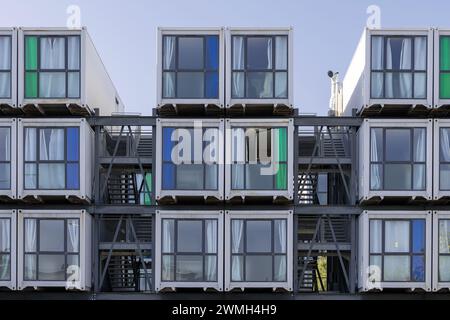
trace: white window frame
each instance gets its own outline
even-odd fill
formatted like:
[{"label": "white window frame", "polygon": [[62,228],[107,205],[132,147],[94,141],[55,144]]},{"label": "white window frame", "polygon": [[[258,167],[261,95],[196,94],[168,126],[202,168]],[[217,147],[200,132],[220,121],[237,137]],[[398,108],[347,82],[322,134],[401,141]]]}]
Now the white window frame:
[{"label": "white window frame", "polygon": [[[157,88],[157,106],[158,108],[168,104],[172,105],[191,104],[202,105],[211,104],[223,108],[224,104],[224,65],[225,61],[224,56],[225,51],[224,32],[224,28],[164,28],[158,27],[157,52],[157,82],[156,80]],[[219,79],[218,98],[216,99],[200,98],[195,98],[191,99],[187,98],[163,98],[162,93],[162,70],[163,66],[162,62],[163,56],[163,42],[162,40],[164,36],[171,36],[169,35],[178,36],[186,35],[191,36],[198,36],[215,35],[219,36],[219,62],[218,75]]]},{"label": "white window frame", "polygon": [[10,149],[10,190],[0,190],[0,196],[7,197],[11,199],[16,199],[17,195],[17,144],[18,146],[17,139],[17,119],[13,118],[0,118],[0,127],[10,127],[10,136],[11,142]]},{"label": "white window frame", "polygon": [[[383,198],[386,197],[412,197],[410,198],[422,197],[428,200],[432,200],[432,189],[433,181],[432,176],[433,172],[432,163],[432,146],[433,144],[432,119],[364,119],[363,123],[358,132],[359,138],[359,196],[360,200],[365,201],[377,197]],[[379,128],[409,128],[422,127],[426,128],[426,186],[425,190],[400,190],[396,191],[388,190],[370,190],[370,165],[371,161],[370,142],[370,129],[374,127]]]},{"label": "white window frame", "polygon": [[[262,211],[226,210],[225,215],[225,291],[230,291],[234,289],[239,289],[243,292],[245,288],[269,288],[275,290],[279,288],[289,292],[293,291],[293,253],[294,249],[293,232],[293,210],[275,210],[271,211],[267,210]],[[286,263],[287,267],[286,274],[286,281],[282,282],[241,282],[231,281],[231,220],[235,219],[266,220],[287,219],[286,228],[286,255],[287,259]]]},{"label": "white window frame", "polygon": [[450,281],[444,282],[439,281],[439,255],[440,257],[439,250],[439,220],[443,219],[446,220],[450,220],[450,211],[434,211],[433,214],[433,260],[432,258],[433,266],[433,273],[432,282],[433,292],[436,292],[442,289],[450,289]]},{"label": "white window frame", "polygon": [[433,124],[434,139],[433,140],[433,183],[433,199],[438,200],[444,197],[450,197],[450,190],[441,190],[440,187],[440,128],[450,128],[450,119],[434,119]]},{"label": "white window frame", "polygon": [[[167,289],[174,291],[178,288],[190,288],[213,289],[217,291],[223,291],[223,243],[224,239],[223,228],[223,211],[206,210],[202,211],[182,210],[156,210],[155,253],[154,259],[155,263],[155,291],[158,292]],[[161,279],[162,247],[162,228],[161,221],[164,219],[217,219],[217,281],[215,282],[193,282],[171,281],[164,281]]]},{"label": "white window frame", "polygon": [[0,219],[5,218],[10,220],[10,233],[11,237],[10,242],[11,246],[10,251],[10,266],[11,268],[10,273],[11,277],[9,281],[0,281],[0,288],[5,287],[11,290],[16,290],[17,269],[16,265],[17,259],[17,238],[16,234],[17,228],[17,219],[16,210],[0,210]]},{"label": "white window frame", "polygon": [[368,273],[370,254],[370,220],[374,219],[378,219],[382,220],[387,219],[425,219],[426,226],[425,227],[426,232],[425,241],[425,282],[393,282],[385,281],[379,282],[379,289],[391,288],[408,289],[414,290],[419,289],[429,292],[431,291],[432,263],[432,211],[403,211],[365,210],[358,218],[359,229],[358,254],[359,269],[358,274],[358,286],[360,290],[364,292],[373,289],[369,285],[369,277]]},{"label": "white window frame", "polygon": [[444,105],[450,105],[450,98],[444,99],[440,99],[440,36],[450,36],[450,29],[435,29],[434,32],[434,62],[435,60],[433,72],[434,88],[433,95],[434,93],[434,108],[438,108]]},{"label": "white window frame", "polygon": [[[17,233],[18,237],[17,248],[17,289],[22,290],[28,287],[59,287],[71,290],[88,291],[91,286],[91,255],[92,219],[89,213],[84,210],[19,210],[17,221]],[[74,283],[68,283],[68,281],[50,281],[28,280],[24,280],[24,220],[28,218],[43,219],[47,218],[56,219],[79,219],[80,225],[79,235],[80,239],[79,256],[80,269],[79,280]],[[73,287],[67,288],[68,284]]]},{"label": "white window frame", "polygon": [[0,28],[0,36],[10,36],[11,38],[11,85],[11,98],[0,98],[0,104],[4,104],[8,105],[13,108],[17,107],[17,49],[17,28]]}]

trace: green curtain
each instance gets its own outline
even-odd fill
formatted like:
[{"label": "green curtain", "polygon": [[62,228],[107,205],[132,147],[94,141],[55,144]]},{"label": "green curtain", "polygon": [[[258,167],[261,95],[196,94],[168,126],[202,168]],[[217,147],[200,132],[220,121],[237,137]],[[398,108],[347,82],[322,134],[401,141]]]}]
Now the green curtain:
[{"label": "green curtain", "polygon": [[25,98],[36,98],[38,95],[37,89],[38,85],[37,77],[37,65],[38,67],[37,55],[38,39],[34,36],[27,36],[25,39],[25,71],[26,69],[25,78]]},{"label": "green curtain", "polygon": [[[287,128],[277,128],[278,134],[278,162],[287,162]],[[287,167],[286,163],[277,163],[278,167],[278,170],[276,174],[275,185],[276,190],[283,190],[287,189]]]},{"label": "green curtain", "polygon": [[450,70],[450,36],[441,36],[440,39],[440,98],[446,99],[450,98],[450,73],[448,73]]}]

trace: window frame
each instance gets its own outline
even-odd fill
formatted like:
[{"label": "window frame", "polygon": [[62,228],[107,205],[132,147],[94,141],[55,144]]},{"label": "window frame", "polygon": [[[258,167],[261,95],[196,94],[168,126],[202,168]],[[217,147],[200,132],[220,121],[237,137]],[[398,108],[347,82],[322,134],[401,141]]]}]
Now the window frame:
[{"label": "window frame", "polygon": [[9,223],[10,240],[9,238],[10,246],[9,251],[0,251],[0,259],[4,256],[9,256],[9,269],[10,267],[9,274],[9,278],[7,279],[1,279],[0,277],[0,284],[3,282],[8,282],[12,281],[13,275],[13,270],[12,265],[13,267],[12,257],[15,252],[13,250],[13,240],[14,242],[13,233],[13,221],[12,217],[6,216],[5,216],[0,213],[0,220],[7,220]]},{"label": "window frame", "polygon": [[[23,148],[22,162],[23,177],[22,175],[23,183],[23,190],[26,192],[34,191],[65,190],[81,190],[81,127],[74,124],[66,126],[51,126],[47,125],[43,126],[23,125]],[[64,160],[40,160],[40,131],[48,129],[64,129]],[[39,187],[39,164],[64,164],[64,173],[65,187],[61,189],[43,188]],[[67,142],[67,129],[78,129],[78,161],[67,160],[67,153],[68,149]],[[26,129],[36,129],[36,161],[30,161],[25,159],[26,152],[25,151],[26,146],[25,142],[26,138]],[[78,188],[67,188],[67,164],[78,164]],[[31,189],[26,187],[25,178],[25,168],[27,164],[34,164],[36,167],[36,188]]]},{"label": "window frame", "polygon": [[[447,253],[442,253],[440,250],[440,246],[438,246],[437,249],[437,274],[435,275],[437,278],[437,282],[442,283],[446,283],[450,282],[450,280],[446,281],[441,280],[440,273],[440,260],[442,256],[446,257],[450,257],[450,251]],[[437,217],[437,236],[439,241],[440,239],[440,223],[441,221],[445,221],[448,223],[450,223],[450,217]]]},{"label": "window frame", "polygon": [[441,152],[442,134],[445,129],[450,131],[450,126],[440,126],[436,129],[438,129],[438,151],[439,155],[437,161],[439,161],[438,170],[438,179],[439,183],[437,187],[438,187],[440,191],[448,192],[450,191],[450,187],[446,188],[442,188],[441,176],[442,166],[446,165],[450,165],[450,160],[448,161],[444,161],[441,156]]},{"label": "window frame", "polygon": [[13,60],[13,55],[14,45],[13,36],[9,34],[4,34],[0,31],[0,38],[9,38],[10,42],[10,45],[11,49],[9,53],[10,55],[10,68],[8,69],[0,69],[0,74],[9,74],[10,83],[9,86],[9,95],[5,97],[0,97],[0,100],[11,100],[13,95],[12,91],[14,90],[13,86],[14,82],[13,75],[13,69],[15,64]]},{"label": "window frame", "polygon": [[[274,34],[269,32],[265,34],[250,33],[246,34],[232,34],[230,37],[231,41],[230,42],[231,51],[230,60],[230,80],[231,86],[229,90],[231,99],[236,100],[250,100],[254,99],[269,100],[278,100],[289,99],[290,91],[289,89],[290,65],[289,57],[290,53],[289,49],[290,45],[289,34]],[[268,38],[272,39],[272,69],[248,69],[248,38]],[[271,73],[272,77],[272,97],[249,97],[247,94],[247,83],[248,73],[253,73],[251,72],[257,73],[255,72]],[[286,69],[276,69],[276,37],[282,37],[286,38],[287,55],[286,60]],[[233,69],[234,60],[234,37],[243,37],[243,42],[244,54],[243,69]],[[232,88],[233,86],[233,73],[243,73],[244,79],[243,78],[244,89],[243,87],[244,96],[242,97],[233,96]],[[276,97],[275,91],[276,87],[276,72],[281,73],[286,73],[286,96],[282,97]]]},{"label": "window frame", "polygon": [[10,154],[9,161],[5,160],[0,160],[0,164],[5,164],[9,165],[9,188],[0,188],[0,192],[3,191],[8,191],[12,189],[13,187],[13,180],[12,182],[13,174],[13,168],[12,164],[13,160],[13,151],[12,146],[13,136],[13,132],[12,127],[7,125],[2,125],[4,124],[0,123],[0,129],[8,129],[9,131],[9,146]]},{"label": "window frame", "polygon": [[[23,56],[23,100],[76,100],[81,99],[82,95],[82,45],[82,37],[80,34],[48,33],[26,33],[23,37],[23,47],[24,51]],[[41,69],[41,50],[40,46],[41,42],[41,38],[64,38],[64,49],[65,69]],[[40,79],[39,75],[42,73],[64,73],[65,81],[65,97],[40,97]],[[79,40],[79,69],[69,69],[68,62],[68,38],[76,36]],[[27,57],[26,52],[26,46],[27,38],[33,38],[34,36],[37,40],[37,50],[36,55],[37,62],[36,69],[27,69],[26,64]],[[79,93],[77,97],[68,97],[69,89],[68,83],[69,73],[79,73],[78,85]],[[36,97],[29,97],[25,94],[27,90],[26,85],[26,77],[27,73],[32,73],[36,74]]]},{"label": "window frame", "polygon": [[[392,34],[384,34],[372,33],[369,37],[370,47],[369,54],[369,82],[370,82],[369,89],[369,94],[370,100],[395,100],[406,101],[410,100],[417,101],[430,99],[428,90],[429,82],[428,76],[429,68],[428,64],[429,54],[428,49],[430,38],[428,34],[398,34],[400,33]],[[411,69],[387,69],[386,66],[386,46],[388,38],[411,39]],[[398,97],[386,97],[386,89],[385,85],[386,81],[386,73],[399,74],[405,73],[407,74],[411,74],[411,97],[400,98]],[[415,38],[419,38],[424,36],[426,39],[426,47],[425,70],[415,70],[414,66],[415,48]],[[383,69],[374,69],[372,62],[372,54],[373,40],[375,37],[379,37],[383,38]],[[425,97],[415,97],[414,75],[418,73],[421,74],[425,74]],[[372,90],[372,75],[375,73],[383,75],[382,97],[374,97]]]}]

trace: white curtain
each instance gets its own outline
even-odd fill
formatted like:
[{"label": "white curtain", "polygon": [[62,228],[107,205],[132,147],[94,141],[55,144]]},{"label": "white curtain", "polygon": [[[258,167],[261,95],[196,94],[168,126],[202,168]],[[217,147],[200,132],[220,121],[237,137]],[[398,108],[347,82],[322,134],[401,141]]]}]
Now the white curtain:
[{"label": "white curtain", "polygon": [[68,227],[68,240],[70,245],[69,248],[70,248],[69,252],[79,252],[79,243],[80,237],[79,220],[77,219],[70,219],[72,220],[68,220],[67,229]]},{"label": "white curtain", "polygon": [[[425,147],[426,144],[425,139],[425,129],[414,129],[414,141],[415,145],[414,156],[414,161],[419,162],[425,162],[425,156],[426,152]],[[414,165],[414,171],[413,188],[416,190],[424,188],[425,184],[425,165]]]},{"label": "white curtain", "polygon": [[426,70],[427,45],[427,38],[425,37],[415,37],[414,40],[414,69],[417,70]]},{"label": "white curtain", "polygon": [[445,162],[450,162],[450,129],[448,128],[442,128],[440,131],[440,145],[441,159]]},{"label": "white curtain", "polygon": [[[217,220],[205,220],[206,232],[206,253],[217,253]],[[217,266],[217,256],[206,256],[206,281],[213,281],[217,278],[216,274]]]},{"label": "white curtain", "polygon": [[0,72],[0,98],[3,98],[10,97],[10,85],[11,83],[10,72]]},{"label": "white curtain", "polygon": [[165,36],[167,37],[164,37],[164,50],[163,63],[164,67],[162,67],[166,70],[171,69],[173,69],[175,65],[175,49],[176,37],[169,36]]},{"label": "white curtain", "polygon": [[267,69],[271,69],[272,67],[272,59],[273,61],[272,52],[273,52],[272,45],[272,40],[270,37],[267,42]]},{"label": "white curtain", "polygon": [[264,75],[264,79],[262,91],[259,94],[259,98],[269,98],[273,96],[273,73],[271,72],[265,72]]},{"label": "white curtain", "polygon": [[[243,238],[243,228],[244,224],[243,220],[232,220],[232,253],[239,253],[242,244]],[[232,275],[232,279],[236,281],[242,281],[243,272],[241,264],[238,262],[240,257],[234,256],[232,259],[232,269],[231,271]]]},{"label": "white curtain", "polygon": [[379,72],[373,72],[371,78],[371,96],[374,98],[383,98],[383,73]]},{"label": "white curtain", "polygon": [[0,160],[6,161],[10,161],[10,129],[8,128],[0,128]]},{"label": "white curtain", "polygon": [[40,160],[64,160],[64,145],[65,147],[64,138],[64,129],[44,129],[40,131]]},{"label": "white curtain", "polygon": [[410,228],[410,221],[385,221],[385,252],[409,252],[410,234],[409,236]]},{"label": "white curtain", "polygon": [[[277,230],[278,237],[277,241],[279,242],[279,248],[281,253],[286,253],[286,246],[287,242],[286,235],[286,220],[275,220],[275,230]],[[279,258],[278,265],[276,269],[275,279],[278,279],[278,281],[283,281],[286,277],[286,259],[284,256]]]},{"label": "white curtain", "polygon": [[[380,171],[380,167],[381,166],[373,164],[375,165],[371,165],[371,189],[378,190],[376,189],[381,189],[382,181],[381,173]],[[375,162],[381,160],[380,157],[378,147],[377,149],[378,144],[376,132],[377,129],[371,129],[371,142],[370,146],[371,152],[371,161]]]},{"label": "white curtain", "polygon": [[232,87],[233,93],[232,91],[232,96],[236,98],[241,98],[245,96],[244,89],[244,73],[242,72],[233,72],[233,77],[232,75],[233,82]]},{"label": "white curtain", "polygon": [[371,220],[370,223],[370,232],[369,230],[370,238],[370,253],[381,253],[382,251],[382,220]]},{"label": "white curtain", "polygon": [[[411,61],[412,53],[411,55],[412,50],[411,39],[404,39],[402,42],[402,47],[400,61],[400,69],[404,70],[411,69],[412,65]],[[401,98],[412,97],[412,73],[400,73],[400,91],[399,93]]]},{"label": "white curtain", "polygon": [[61,37],[56,37],[54,38],[50,37],[40,38],[40,65],[41,69],[65,69],[65,39]]},{"label": "white curtain", "polygon": [[10,252],[11,249],[10,244],[11,235],[10,230],[10,220],[8,219],[0,219],[0,253],[3,253]]},{"label": "white curtain", "polygon": [[235,36],[234,38],[233,36],[233,65],[232,69],[235,70],[243,70],[244,68],[244,38]]},{"label": "white curtain", "polygon": [[450,220],[440,220],[439,223],[439,253],[450,253],[449,232],[449,224]]},{"label": "white curtain", "polygon": [[175,74],[170,72],[165,72],[163,75],[163,96],[167,98],[175,97]]},{"label": "white curtain", "polygon": [[39,77],[39,96],[43,98],[64,98],[66,94],[65,83],[66,83],[65,72],[40,72]]},{"label": "white curtain", "polygon": [[174,237],[174,220],[163,220],[163,226],[162,231],[163,229],[163,235],[162,252],[165,253],[172,253],[174,249],[174,245],[173,241]]},{"label": "white curtain", "polygon": [[7,70],[11,68],[11,38],[8,36],[0,36],[0,69],[3,70]]},{"label": "white curtain", "polygon": [[25,160],[30,161],[35,161],[36,159],[36,129],[34,128],[26,128],[25,131]]},{"label": "white curtain", "polygon": [[73,37],[68,37],[68,68],[71,70],[76,70],[80,69],[80,39],[77,35]]},{"label": "white curtain", "polygon": [[287,73],[283,72],[279,73],[276,73],[275,76],[275,97],[278,98],[286,98],[287,96]]},{"label": "white curtain", "polygon": [[283,36],[281,37],[277,36],[275,40],[275,68],[278,70],[283,70],[287,69],[288,45],[287,47],[287,37]]},{"label": "white curtain", "polygon": [[383,43],[385,38],[381,37],[372,37],[372,50],[371,52],[372,70],[383,70],[384,66],[383,67],[384,48]]},{"label": "white curtain", "polygon": [[[232,161],[241,164],[245,163],[245,132],[243,128],[234,128],[232,131]],[[232,164],[233,175],[232,184],[232,189],[244,189],[244,166],[240,165]]]},{"label": "white curtain", "polygon": [[36,230],[36,220],[34,219],[25,219],[25,252],[36,252],[37,235]]}]

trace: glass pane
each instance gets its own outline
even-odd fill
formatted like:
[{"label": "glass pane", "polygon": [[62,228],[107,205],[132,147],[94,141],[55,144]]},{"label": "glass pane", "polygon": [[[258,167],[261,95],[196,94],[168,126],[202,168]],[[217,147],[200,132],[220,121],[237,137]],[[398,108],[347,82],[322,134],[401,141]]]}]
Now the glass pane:
[{"label": "glass pane", "polygon": [[174,252],[175,234],[174,229],[175,221],[172,219],[165,219],[163,220],[162,231],[163,235],[162,242],[162,252],[165,253],[172,253]]},{"label": "glass pane", "polygon": [[413,175],[413,189],[416,190],[425,190],[425,186],[426,182],[425,180],[426,176],[425,169],[426,169],[424,164],[419,164],[421,165],[415,165],[413,166],[414,170]]},{"label": "glass pane", "polygon": [[287,245],[286,241],[287,237],[286,234],[287,230],[286,225],[286,220],[275,220],[274,223],[274,244],[275,248],[274,249],[276,253],[286,253],[286,245]]},{"label": "glass pane", "polygon": [[385,88],[385,98],[400,99],[412,98],[413,89],[412,86],[412,74],[407,72],[397,73],[385,73],[385,83],[384,81]]},{"label": "glass pane", "polygon": [[218,238],[217,231],[217,220],[205,220],[205,252],[208,253],[217,253],[218,246],[217,243]]},{"label": "glass pane", "polygon": [[177,189],[194,190],[198,190],[203,189],[203,172],[204,166],[201,164],[183,164],[176,167],[176,179]]},{"label": "glass pane", "polygon": [[175,144],[173,140],[172,142],[172,137],[175,139],[174,133],[175,129],[166,127],[167,128],[163,128],[163,161],[172,161],[172,155],[171,157],[172,150]]},{"label": "glass pane", "polygon": [[79,128],[67,128],[67,160],[70,161],[78,161],[79,159]]},{"label": "glass pane", "polygon": [[412,239],[413,253],[424,253],[425,251],[425,220],[412,220]]},{"label": "glass pane", "polygon": [[78,163],[68,163],[66,167],[66,171],[67,171],[66,175],[67,179],[67,189],[71,189],[76,190],[80,188],[79,183],[79,167]]},{"label": "glass pane", "polygon": [[219,64],[219,37],[217,36],[206,36],[205,41],[206,39],[206,68],[212,70],[218,70]]},{"label": "glass pane", "polygon": [[274,141],[274,143],[278,143],[278,161],[287,161],[287,129],[285,128],[280,128],[276,129],[273,129],[273,133],[278,132],[278,141]]},{"label": "glass pane", "polygon": [[369,230],[370,238],[370,253],[381,253],[382,251],[382,220],[370,220],[370,232]]},{"label": "glass pane", "polygon": [[11,58],[12,54],[11,43],[11,37],[9,36],[0,36],[0,70],[10,70],[11,68]]},{"label": "glass pane", "polygon": [[40,281],[45,280],[50,280],[54,281],[57,280],[61,281],[65,280],[65,275],[66,271],[65,264],[65,259],[64,255],[52,255],[40,254],[39,257],[38,278]]},{"label": "glass pane", "polygon": [[36,70],[37,68],[37,37],[33,36],[26,36],[25,39],[25,66],[26,70]]},{"label": "glass pane", "polygon": [[0,189],[5,190],[9,190],[11,187],[11,183],[10,185],[11,180],[10,167],[10,163],[0,163]]},{"label": "glass pane", "polygon": [[380,282],[382,273],[381,271],[382,269],[382,256],[370,256],[369,265],[370,270],[371,274],[370,279],[374,280],[372,281]]},{"label": "glass pane", "polygon": [[413,256],[412,265],[412,281],[425,281],[425,260],[424,256]]},{"label": "glass pane", "polygon": [[175,49],[176,37],[172,36],[164,36],[163,39],[163,51],[163,69],[166,70],[174,70],[175,68]]},{"label": "glass pane", "polygon": [[274,164],[275,167],[278,168],[275,178],[275,189],[278,190],[286,190],[287,188],[287,165],[285,164]]},{"label": "glass pane", "polygon": [[246,281],[251,281],[268,282],[272,281],[272,256],[263,256],[259,255],[257,256],[247,255],[245,261],[245,275]]},{"label": "glass pane", "polygon": [[80,37],[78,36],[71,36],[67,38],[68,44],[68,69],[71,70],[79,70],[80,68]]},{"label": "glass pane", "polygon": [[207,72],[205,75],[205,98],[213,99],[214,98],[218,98],[219,90],[219,80],[218,73],[216,72]]},{"label": "glass pane", "polygon": [[244,221],[242,220],[232,220],[231,224],[232,230],[231,229],[232,237],[232,253],[241,253],[244,251],[243,247],[244,231],[243,229],[244,225]]},{"label": "glass pane", "polygon": [[35,72],[26,72],[25,79],[25,98],[36,98],[38,94],[37,85],[37,73]]},{"label": "glass pane", "polygon": [[36,134],[36,128],[25,128],[25,148],[24,146],[25,152],[25,161],[35,161],[36,159],[36,139],[37,141]]},{"label": "glass pane", "polygon": [[406,38],[396,37],[394,38],[388,38],[386,46],[386,65],[387,69],[400,70],[410,70],[412,67],[411,59],[412,57],[412,44],[411,38]]},{"label": "glass pane", "polygon": [[66,77],[64,72],[39,72],[39,96],[42,98],[64,98],[66,94],[66,89],[65,91],[66,83]]},{"label": "glass pane", "polygon": [[384,189],[389,190],[411,190],[412,186],[411,185],[411,164],[386,164],[384,168],[385,172],[384,173]]},{"label": "glass pane", "polygon": [[371,61],[371,69],[374,70],[383,70],[384,66],[384,37],[380,36],[372,36]]},{"label": "glass pane", "polygon": [[67,222],[67,251],[73,253],[79,252],[80,236],[80,223],[79,219],[68,219]]},{"label": "glass pane", "polygon": [[374,162],[381,162],[383,159],[383,129],[381,128],[372,128],[371,131],[371,143],[370,147],[371,153],[371,161]]},{"label": "glass pane", "polygon": [[439,256],[439,281],[444,282],[450,282],[450,256]]},{"label": "glass pane", "polygon": [[37,250],[37,220],[35,219],[31,219],[28,218],[24,219],[25,224],[24,233],[25,242],[24,247],[25,252],[36,252]]},{"label": "glass pane", "polygon": [[448,36],[441,36],[440,39],[440,70],[450,70],[450,37]]},{"label": "glass pane", "polygon": [[203,232],[202,221],[197,220],[193,221],[183,220],[179,220],[177,224],[177,252],[190,252],[188,253],[203,252]]},{"label": "glass pane", "polygon": [[178,37],[178,69],[190,70],[194,70],[203,69],[204,65],[203,63],[204,61],[203,37]]},{"label": "glass pane", "polygon": [[167,190],[171,190],[175,189],[175,165],[171,164],[163,164],[162,190],[163,189]]},{"label": "glass pane", "polygon": [[232,256],[231,273],[231,280],[234,281],[243,281],[243,271],[244,269],[243,256]]},{"label": "glass pane", "polygon": [[24,280],[36,280],[37,274],[36,266],[37,258],[36,260],[36,255],[32,254],[25,254],[24,258]]},{"label": "glass pane", "polygon": [[450,162],[450,128],[440,128],[440,135],[439,139],[440,143],[440,161],[445,162]]},{"label": "glass pane", "polygon": [[65,69],[65,38],[61,37],[40,37],[40,69]]},{"label": "glass pane", "polygon": [[11,73],[9,72],[0,72],[0,98],[10,98],[11,96]]},{"label": "glass pane", "polygon": [[386,137],[386,161],[411,161],[411,129],[385,129]]},{"label": "glass pane", "polygon": [[218,186],[218,166],[216,165],[205,165],[205,189],[208,190],[217,190]]},{"label": "glass pane", "polygon": [[67,258],[67,262],[66,271],[67,279],[69,279],[72,281],[80,281],[80,269],[79,256],[77,255],[68,255]]},{"label": "glass pane", "polygon": [[246,236],[246,252],[272,252],[272,230],[271,221],[247,221]]},{"label": "glass pane", "polygon": [[[245,177],[246,181],[246,190],[270,190],[274,188],[273,184],[274,180],[271,170],[267,169],[271,166],[269,165],[253,164],[254,165],[246,164],[246,173]],[[271,173],[262,171],[263,167]]]},{"label": "glass pane", "polygon": [[441,220],[443,219],[439,220],[439,253],[450,253],[450,220]]},{"label": "glass pane", "polygon": [[10,247],[11,239],[11,226],[10,219],[0,219],[0,254],[3,253],[7,253],[11,251],[11,245]]},{"label": "glass pane", "polygon": [[274,261],[274,281],[286,281],[286,256],[275,256]]},{"label": "glass pane", "polygon": [[426,73],[415,73],[414,76],[414,98],[425,99],[426,97]]},{"label": "glass pane", "polygon": [[203,72],[177,72],[177,98],[204,98],[204,76]]},{"label": "glass pane", "polygon": [[273,97],[273,72],[247,72],[246,95],[247,98],[269,98]]},{"label": "glass pane", "polygon": [[410,256],[384,256],[384,281],[410,281]]},{"label": "glass pane", "polygon": [[64,224],[64,220],[39,220],[39,250],[46,252],[65,252],[64,242],[65,236],[64,238],[65,231]]},{"label": "glass pane", "polygon": [[240,36],[233,36],[233,41],[232,46],[233,50],[232,63],[232,69],[235,70],[243,70],[244,68],[244,52],[245,48],[244,43],[244,37]]},{"label": "glass pane", "polygon": [[176,281],[203,281],[203,256],[181,255],[176,255]]},{"label": "glass pane", "polygon": [[278,70],[287,70],[288,52],[288,44],[287,46],[288,38],[285,36],[279,36],[275,37],[275,68]]},{"label": "glass pane", "polygon": [[383,73],[379,72],[372,72],[371,75],[371,97],[374,98],[383,98],[383,85],[384,87],[383,78]]},{"label": "glass pane", "polygon": [[278,98],[287,98],[287,73],[285,72],[276,72],[275,75],[275,97]]},{"label": "glass pane", "polygon": [[425,128],[414,128],[414,161],[417,162],[425,162],[426,148],[426,132]]},{"label": "glass pane", "polygon": [[50,164],[41,163],[39,166],[39,189],[50,189],[54,190],[61,189],[66,189],[65,182],[65,165],[61,163],[54,164]]},{"label": "glass pane", "polygon": [[259,70],[272,69],[272,61],[273,59],[272,54],[273,50],[272,47],[272,37],[247,37],[247,69],[252,70]]},{"label": "glass pane", "polygon": [[25,188],[28,189],[36,189],[37,187],[37,168],[36,164],[25,164],[25,174],[24,172],[25,178]]},{"label": "glass pane", "polygon": [[205,256],[205,267],[204,265],[205,271],[205,281],[217,281],[217,257],[215,256]]},{"label": "glass pane", "polygon": [[381,190],[383,187],[383,180],[382,182],[383,176],[383,166],[381,165],[375,164],[370,166],[370,189],[373,190]]},{"label": "glass pane", "polygon": [[162,276],[162,281],[173,281],[175,280],[174,273],[175,269],[174,256],[164,255],[162,258],[162,273],[161,278]]},{"label": "glass pane", "polygon": [[410,221],[385,221],[385,252],[391,253],[404,252],[410,252]]},{"label": "glass pane", "polygon": [[450,73],[441,73],[440,76],[440,85],[439,83],[440,89],[440,98],[443,99],[450,99]]},{"label": "glass pane", "polygon": [[64,129],[40,129],[40,160],[64,160],[64,149],[65,145],[64,136]]},{"label": "glass pane", "polygon": [[441,164],[440,167],[440,171],[439,180],[440,190],[450,190],[450,165],[448,164]]},{"label": "glass pane", "polygon": [[417,70],[426,70],[427,60],[427,37],[415,37],[414,40],[414,69]]},{"label": "glass pane", "polygon": [[163,93],[163,97],[166,98],[174,98],[175,96],[175,73],[173,72],[164,72],[163,75],[163,87],[162,85]]},{"label": "glass pane", "polygon": [[232,97],[235,98],[243,98],[244,96],[245,85],[244,84],[245,76],[243,72],[233,72],[232,77]]},{"label": "glass pane", "polygon": [[231,174],[232,184],[231,189],[236,190],[240,190],[244,189],[244,173],[245,167],[244,165],[234,164],[235,165],[231,165]]},{"label": "glass pane", "polygon": [[10,280],[11,274],[11,266],[10,255],[0,254],[0,281],[6,281]]},{"label": "glass pane", "polygon": [[69,72],[68,75],[68,92],[67,96],[70,98],[79,98],[80,96],[80,73],[78,72]]}]

